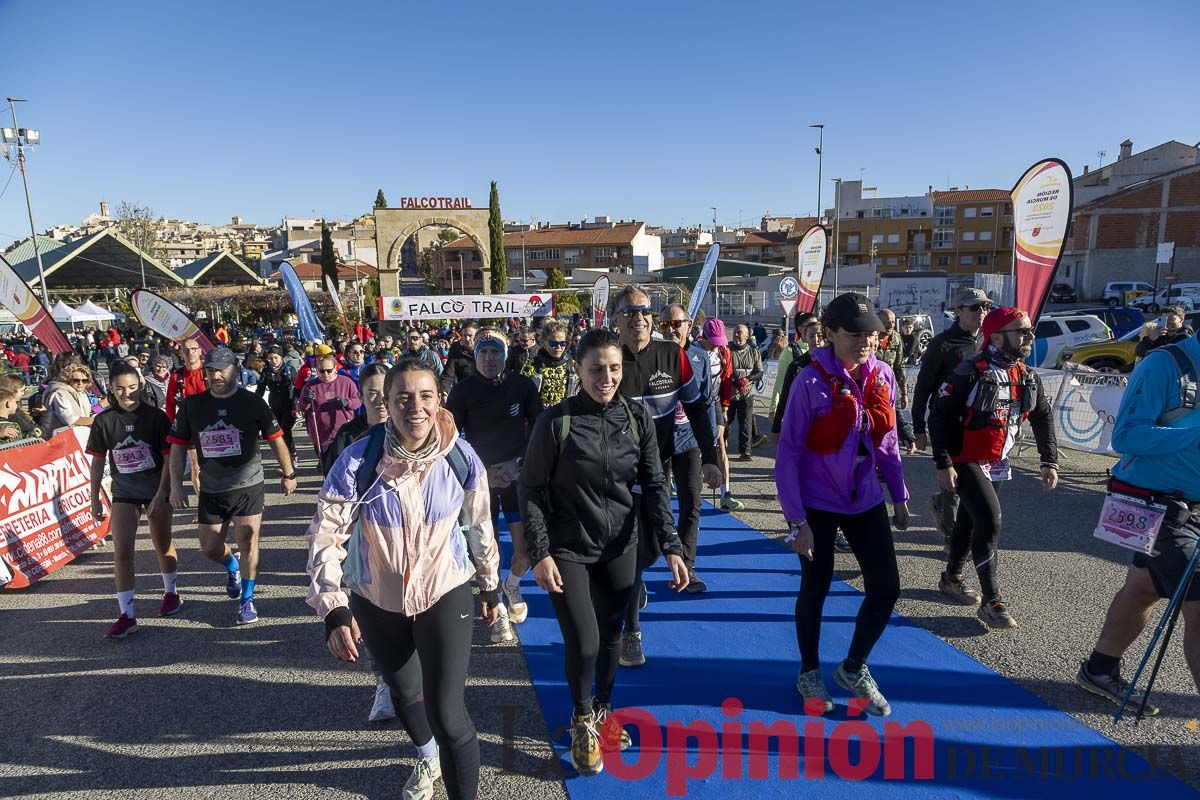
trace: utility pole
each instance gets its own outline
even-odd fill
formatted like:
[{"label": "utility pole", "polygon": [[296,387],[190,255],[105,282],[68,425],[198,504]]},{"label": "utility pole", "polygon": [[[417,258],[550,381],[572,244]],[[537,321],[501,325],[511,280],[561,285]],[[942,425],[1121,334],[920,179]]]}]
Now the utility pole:
[{"label": "utility pole", "polygon": [[840,198],[841,178],[833,179],[836,185],[835,204],[834,239],[834,290],[835,298],[838,294],[838,275],[840,256]]},{"label": "utility pole", "polygon": [[32,209],[25,165],[24,147],[40,144],[40,131],[32,129],[23,129],[18,126],[15,104],[24,100],[12,97],[6,97],[13,120],[13,128],[3,130],[3,140],[6,145],[15,144],[17,151],[17,162],[22,178],[31,232],[31,238],[39,273],[39,285],[43,303],[48,310],[50,306],[42,258],[38,242]]},{"label": "utility pole", "polygon": [[821,203],[823,176],[823,124],[814,124],[809,126],[811,128],[817,128],[819,131],[819,143],[816,149],[816,153],[818,156],[818,183],[817,206],[815,214],[819,221],[823,212],[821,207]]},{"label": "utility pole", "polygon": [[[714,284],[714,319],[719,318],[719,258],[718,263],[714,265],[713,286]],[[717,214],[717,207],[710,207],[712,211],[714,242],[716,244]]]}]

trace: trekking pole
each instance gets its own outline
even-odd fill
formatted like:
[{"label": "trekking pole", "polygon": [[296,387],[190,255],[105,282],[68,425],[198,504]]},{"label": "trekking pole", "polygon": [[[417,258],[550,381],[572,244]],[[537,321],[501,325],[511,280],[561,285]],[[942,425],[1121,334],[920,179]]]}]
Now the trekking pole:
[{"label": "trekking pole", "polygon": [[[1166,637],[1168,641],[1182,606],[1182,599],[1186,591],[1191,584],[1197,566],[1200,562],[1200,544],[1198,544],[1189,562],[1185,573],[1171,596],[1167,609],[1160,620],[1126,692],[1125,696],[1114,717],[1114,722],[1119,722],[1125,709],[1131,698],[1138,680],[1159,640],[1167,629]],[[1168,642],[1164,642],[1151,674],[1138,714],[1140,720],[1148,699],[1149,694]]]},{"label": "trekking pole", "polygon": [[[1171,615],[1150,675],[1143,693],[1143,697],[1135,717],[1135,724],[1139,724],[1143,717],[1148,703],[1148,699],[1157,676],[1160,667],[1182,609],[1182,599],[1175,607]],[[1186,582],[1190,585],[1192,576],[1190,573]],[[1184,589],[1184,596],[1186,596],[1187,588]]]}]

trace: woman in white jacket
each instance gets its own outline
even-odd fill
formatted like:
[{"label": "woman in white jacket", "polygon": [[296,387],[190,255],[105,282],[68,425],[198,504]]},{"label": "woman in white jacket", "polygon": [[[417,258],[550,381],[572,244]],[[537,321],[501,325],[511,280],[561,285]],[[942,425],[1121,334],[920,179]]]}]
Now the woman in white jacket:
[{"label": "woman in white jacket", "polygon": [[464,695],[473,628],[472,578],[480,585],[481,613],[490,625],[499,614],[498,552],[492,526],[486,470],[469,444],[459,439],[451,414],[441,407],[437,375],[423,363],[408,358],[390,370],[383,383],[390,418],[342,452],[326,478],[309,531],[309,603],[325,621],[327,647],[338,658],[352,663],[358,659],[357,644],[365,641],[382,676],[399,701],[397,712],[418,751],[418,762],[405,787],[404,797],[430,797],[437,777],[443,777],[450,800],[476,797],[480,759],[477,735],[466,709]]}]

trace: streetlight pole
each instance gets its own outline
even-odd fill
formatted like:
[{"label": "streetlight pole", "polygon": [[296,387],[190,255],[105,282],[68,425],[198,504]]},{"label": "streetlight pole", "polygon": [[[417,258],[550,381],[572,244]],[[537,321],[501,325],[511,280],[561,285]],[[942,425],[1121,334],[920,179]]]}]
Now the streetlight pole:
[{"label": "streetlight pole", "polygon": [[835,205],[834,240],[834,288],[835,298],[838,294],[838,284],[840,253],[840,191],[842,178],[832,179],[836,184]]},{"label": "streetlight pole", "polygon": [[819,144],[816,149],[816,153],[818,156],[818,187],[816,215],[819,221],[822,215],[821,200],[821,194],[823,179],[823,124],[815,124],[808,126],[811,128],[817,128],[819,131]]},{"label": "streetlight pole", "polygon": [[461,248],[458,254],[459,258],[460,274],[460,287],[463,294],[466,295],[465,284],[465,273],[463,265],[463,252]]},{"label": "streetlight pole", "polygon": [[39,274],[39,283],[43,304],[50,309],[48,289],[46,284],[43,263],[38,243],[25,167],[24,146],[38,144],[40,140],[40,131],[18,128],[15,103],[25,101],[18,98],[6,97],[13,120],[13,128],[4,130],[4,144],[16,144],[18,165],[22,178],[31,232],[31,237]]},{"label": "streetlight pole", "polygon": [[[719,257],[718,263],[714,265],[713,286],[714,284],[714,319],[720,317],[719,306]],[[713,223],[714,243],[716,242],[717,214],[717,207],[710,207],[713,213]]]},{"label": "streetlight pole", "polygon": [[522,291],[528,293],[527,280],[526,251],[525,246],[525,231],[522,229],[521,236],[522,271]]}]

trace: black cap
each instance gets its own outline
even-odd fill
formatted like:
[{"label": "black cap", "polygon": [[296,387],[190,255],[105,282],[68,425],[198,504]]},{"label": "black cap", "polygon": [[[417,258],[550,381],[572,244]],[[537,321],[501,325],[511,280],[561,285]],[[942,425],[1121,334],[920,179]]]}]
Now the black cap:
[{"label": "black cap", "polygon": [[205,357],[203,365],[205,368],[224,369],[237,366],[237,360],[232,351],[224,347],[216,347],[209,351]]},{"label": "black cap", "polygon": [[882,333],[886,330],[874,310],[871,300],[863,294],[847,293],[837,297],[826,306],[823,316],[823,323],[833,329],[856,333],[875,332]]},{"label": "black cap", "polygon": [[274,354],[283,355],[283,350],[281,346],[273,344],[267,350],[267,354]]}]

